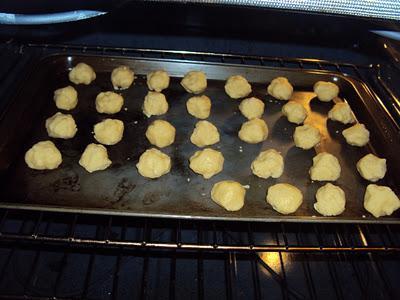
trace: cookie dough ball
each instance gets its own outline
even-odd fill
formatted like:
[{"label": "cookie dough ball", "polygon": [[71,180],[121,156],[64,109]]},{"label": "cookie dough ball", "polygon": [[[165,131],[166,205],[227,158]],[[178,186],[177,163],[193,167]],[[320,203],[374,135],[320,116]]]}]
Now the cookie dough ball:
[{"label": "cookie dough ball", "polygon": [[220,140],[220,136],[218,130],[211,122],[205,121],[200,121],[196,123],[195,128],[190,138],[191,142],[198,147],[203,147],[207,146],[212,145],[219,142]]},{"label": "cookie dough ball", "polygon": [[355,121],[352,110],[351,109],[348,103],[344,102],[340,102],[335,104],[333,108],[328,112],[328,118],[334,121],[338,121],[344,124],[354,123]]},{"label": "cookie dough ball", "polygon": [[255,97],[250,97],[252,98],[247,98],[241,101],[240,106],[239,104],[239,109],[243,115],[244,116],[248,119],[250,120],[254,118],[261,118],[264,112],[265,105],[263,101]]},{"label": "cookie dough ball", "polygon": [[342,131],[342,134],[346,140],[347,143],[353,146],[357,146],[361,147],[366,145],[369,141],[370,132],[367,130],[364,124],[355,124],[355,125]]},{"label": "cookie dough ball", "polygon": [[184,77],[181,82],[181,84],[187,92],[191,93],[198,94],[202,93],[207,87],[207,80],[206,75],[204,72],[198,71],[189,71]]},{"label": "cookie dough ball", "polygon": [[174,142],[175,138],[176,129],[169,122],[162,120],[156,120],[147,128],[146,135],[146,136],[150,143],[160,148],[166,147],[170,145]]},{"label": "cookie dough ball", "polygon": [[45,125],[49,136],[55,138],[69,139],[74,137],[77,131],[77,127],[75,121],[72,116],[73,115],[67,114],[63,114],[58,112],[46,120]]},{"label": "cookie dough ball", "polygon": [[273,79],[269,85],[267,89],[268,94],[275,98],[279,100],[288,100],[292,97],[293,91],[293,87],[290,83],[287,78],[283,77],[278,77],[274,79]]},{"label": "cookie dough ball", "polygon": [[147,85],[149,89],[149,90],[153,90],[157,92],[160,92],[165,89],[168,88],[170,82],[170,78],[167,72],[163,70],[160,70],[149,73],[147,76]]},{"label": "cookie dough ball", "polygon": [[344,192],[341,188],[330,183],[328,183],[318,189],[316,193],[316,198],[317,202],[314,205],[315,210],[319,213],[324,216],[336,216],[341,214],[345,209],[345,205],[346,201]]},{"label": "cookie dough ball", "polygon": [[124,100],[122,96],[116,93],[109,91],[105,92],[102,92],[97,95],[95,103],[97,112],[102,113],[111,114],[119,113],[124,103]]},{"label": "cookie dough ball", "polygon": [[299,189],[292,185],[284,183],[278,183],[268,188],[266,199],[267,203],[271,205],[273,209],[282,214],[290,214],[295,212],[299,208],[303,201],[303,197],[302,193]]},{"label": "cookie dough ball", "polygon": [[136,166],[140,174],[144,177],[150,178],[155,179],[153,178],[158,178],[170,172],[171,166],[171,161],[170,157],[159,150],[154,148],[152,148],[147,150],[140,156],[139,161]]},{"label": "cookie dough ball", "polygon": [[372,154],[367,154],[357,162],[357,169],[361,176],[365,179],[370,181],[375,182],[383,178],[385,175],[387,169],[386,164],[386,159],[380,158]]},{"label": "cookie dough ball", "polygon": [[124,130],[124,125],[122,121],[115,119],[106,119],[94,125],[94,138],[100,143],[106,145],[113,145],[118,143],[122,139]]},{"label": "cookie dough ball", "polygon": [[217,174],[223,170],[224,158],[221,152],[208,148],[200,151],[196,151],[195,154],[190,157],[190,168],[196,173],[202,175],[206,180]]},{"label": "cookie dough ball", "polygon": [[301,104],[294,101],[289,101],[289,102],[285,104],[282,108],[282,114],[287,117],[288,121],[296,124],[300,124],[303,123],[307,116],[307,112],[305,108]]},{"label": "cookie dough ball", "polygon": [[303,149],[307,150],[312,148],[320,142],[321,137],[320,133],[318,129],[308,124],[304,124],[306,125],[299,126],[295,128],[294,136],[294,141],[296,146]]},{"label": "cookie dough ball", "polygon": [[329,82],[321,81],[319,81],[315,83],[313,88],[315,93],[320,101],[327,102],[331,101],[334,98],[338,96],[339,92],[339,88],[336,84]]},{"label": "cookie dough ball", "polygon": [[238,134],[239,138],[243,141],[251,144],[255,144],[266,140],[268,136],[268,127],[264,120],[256,118],[251,120],[250,120],[242,124],[241,128]]},{"label": "cookie dough ball", "polygon": [[248,82],[243,76],[239,75],[235,75],[229,77],[224,87],[226,92],[231,98],[236,99],[242,98],[248,96],[252,91],[251,85]]},{"label": "cookie dough ball", "polygon": [[62,163],[62,156],[60,152],[56,147],[54,143],[50,141],[41,141],[32,146],[25,154],[25,161],[29,168],[36,169],[36,170],[55,169]]},{"label": "cookie dough ball", "polygon": [[188,112],[193,116],[200,119],[205,119],[209,117],[211,109],[211,102],[210,98],[204,95],[200,96],[191,97],[186,103],[186,107]]},{"label": "cookie dough ball", "polygon": [[313,166],[310,168],[309,172],[312,180],[321,181],[333,181],[337,180],[340,176],[341,172],[341,168],[338,159],[333,155],[324,151],[313,157]]},{"label": "cookie dough ball", "polygon": [[96,79],[96,74],[91,66],[88,65],[84,63],[78,63],[69,73],[69,80],[74,83],[77,84],[83,84],[88,85],[93,81]]},{"label": "cookie dough ball", "polygon": [[75,108],[78,102],[78,95],[76,90],[72,86],[69,86],[55,90],[53,98],[56,104],[57,108],[65,110],[71,110]]},{"label": "cookie dough ball", "polygon": [[104,170],[108,168],[112,163],[108,156],[107,149],[103,145],[91,143],[85,149],[78,163],[90,173],[95,171]]},{"label": "cookie dough ball", "polygon": [[246,192],[245,188],[239,183],[234,181],[228,180],[224,180],[226,181],[221,181],[215,184],[214,185],[211,191],[211,199],[216,203],[221,206],[228,211],[237,211],[241,209],[244,205],[245,196]]},{"label": "cookie dough ball", "polygon": [[129,67],[125,66],[120,66],[112,70],[111,77],[111,81],[114,88],[114,89],[118,89],[123,90],[129,88],[132,84],[134,80],[134,73]]},{"label": "cookie dough ball", "polygon": [[147,117],[151,117],[153,115],[159,116],[164,114],[168,111],[169,107],[168,103],[166,99],[165,95],[159,92],[155,92],[149,91],[145,97],[143,105],[143,112]]},{"label": "cookie dough ball", "polygon": [[369,184],[366,189],[364,200],[364,208],[369,212],[375,217],[378,218],[382,216],[388,216],[392,214],[396,210],[400,207],[400,201],[396,194],[389,187],[385,186],[381,186],[374,184]]},{"label": "cookie dough ball", "polygon": [[274,149],[270,149],[260,153],[255,160],[251,163],[251,169],[254,175],[266,179],[270,177],[274,178],[278,178],[282,175],[284,168],[284,161],[282,155]]}]

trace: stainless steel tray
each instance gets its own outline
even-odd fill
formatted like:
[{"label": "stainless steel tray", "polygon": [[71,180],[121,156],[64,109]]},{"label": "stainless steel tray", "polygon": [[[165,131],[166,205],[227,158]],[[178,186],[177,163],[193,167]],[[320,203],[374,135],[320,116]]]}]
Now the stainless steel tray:
[{"label": "stainless steel tray", "polygon": [[[373,152],[388,159],[388,174],[379,184],[389,185],[399,195],[400,161],[399,129],[376,97],[365,84],[351,77],[333,72],[314,70],[304,70],[160,59],[137,59],[96,56],[81,56],[55,55],[42,60],[32,72],[25,85],[2,115],[0,129],[2,140],[0,148],[0,166],[2,181],[0,207],[7,207],[122,215],[181,218],[260,221],[277,222],[359,222],[400,223],[399,212],[387,217],[375,219],[363,209],[363,194],[368,183],[358,175],[355,162],[368,152]],[[53,90],[68,85],[68,70],[78,62],[85,62],[93,66],[98,78],[89,86],[77,85],[79,100],[77,108],[71,111],[78,125],[78,135],[69,141],[53,140],[64,156],[61,168],[51,171],[37,171],[27,168],[23,158],[25,151],[38,141],[48,139],[44,124],[45,119],[57,111],[52,98]],[[166,69],[172,77],[170,88],[165,93],[170,105],[170,112],[160,118],[170,121],[177,129],[176,143],[163,150],[172,157],[173,166],[170,173],[156,180],[145,179],[138,174],[135,165],[141,153],[150,146],[144,135],[145,130],[154,117],[148,119],[141,113],[141,106],[146,93],[145,74],[155,69]],[[108,147],[110,157],[114,164],[107,170],[90,174],[78,165],[79,157],[87,144],[95,141],[91,132],[94,124],[107,116],[96,113],[94,103],[95,97],[100,91],[111,90],[110,73],[113,68],[122,64],[128,65],[134,69],[137,76],[134,86],[122,92],[126,109],[112,117],[125,121],[125,131],[123,140],[115,146]],[[187,159],[198,149],[188,140],[197,120],[187,113],[185,103],[191,95],[185,92],[179,83],[181,77],[189,70],[202,70],[207,73],[208,87],[205,93],[212,99],[213,105],[210,120],[218,127],[221,135],[221,142],[213,147],[222,151],[225,158],[224,170],[208,181],[190,171]],[[323,183],[311,182],[308,173],[314,155],[321,151],[328,151],[339,158],[343,173],[336,183],[343,188],[347,198],[346,211],[338,217],[320,217],[313,208],[315,192]],[[264,100],[266,104],[264,118],[270,128],[270,135],[265,143],[254,145],[246,144],[238,139],[237,132],[245,119],[238,110],[239,101],[230,99],[224,92],[224,83],[227,77],[235,74],[241,74],[251,82],[253,89],[252,95]],[[309,110],[310,114],[306,122],[318,127],[323,135],[322,143],[314,149],[306,151],[294,147],[292,136],[295,126],[287,121],[281,114],[282,101],[276,101],[265,93],[267,84],[276,76],[286,76],[294,85],[296,90],[293,99],[301,103]],[[347,145],[340,132],[347,126],[327,120],[327,113],[333,104],[317,101],[312,91],[313,84],[319,80],[334,81],[340,86],[342,98],[349,102],[359,121],[366,124],[371,133],[371,142],[367,147],[359,148]],[[278,182],[286,182],[296,185],[304,193],[304,202],[295,214],[284,216],[274,211],[265,201],[267,187]],[[210,191],[213,184],[223,179],[232,179],[249,186],[244,207],[240,212],[227,212],[210,200]],[[250,164],[260,151],[273,147],[281,152],[285,159],[285,172],[279,179],[261,179],[251,174]]]}]

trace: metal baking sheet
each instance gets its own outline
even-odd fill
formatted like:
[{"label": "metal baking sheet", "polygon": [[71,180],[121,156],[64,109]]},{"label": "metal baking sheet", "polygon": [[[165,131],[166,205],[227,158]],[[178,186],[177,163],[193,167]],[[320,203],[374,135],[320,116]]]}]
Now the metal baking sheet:
[{"label": "metal baking sheet", "polygon": [[[400,223],[399,212],[394,213],[391,217],[374,218],[363,209],[363,194],[368,183],[359,176],[356,169],[356,162],[369,151],[388,159],[388,170],[386,178],[377,183],[390,186],[399,195],[400,171],[400,160],[399,129],[381,105],[378,98],[362,82],[349,76],[327,71],[274,68],[176,60],[119,58],[99,56],[79,56],[55,55],[42,60],[30,74],[23,87],[1,117],[1,131],[0,159],[1,181],[0,206],[7,207],[139,216],[178,218],[263,221],[274,222],[359,222]],[[52,99],[55,89],[71,84],[68,80],[68,71],[79,62],[85,62],[93,66],[97,74],[96,80],[90,86],[76,85],[79,101],[77,108],[71,112],[78,124],[78,134],[71,140],[52,139],[63,154],[63,162],[58,169],[50,171],[38,171],[29,169],[24,163],[24,153],[36,142],[48,139],[44,120],[58,111]],[[151,146],[145,137],[145,129],[156,117],[148,119],[141,112],[142,103],[147,90],[145,74],[156,69],[166,69],[172,77],[170,87],[164,92],[171,107],[167,114],[158,118],[168,120],[177,128],[175,144],[162,150],[172,157],[173,166],[170,173],[155,180],[146,179],[139,175],[135,166],[141,153]],[[190,96],[179,84],[181,78],[189,70],[201,70],[207,73],[208,87],[205,92],[212,100],[212,112],[209,120],[217,126],[221,135],[221,142],[212,147],[222,151],[225,158],[224,171],[206,181],[189,169],[188,159],[198,148],[190,143],[189,137],[197,120],[187,113],[185,103]],[[125,109],[111,117],[121,119],[125,125],[124,139],[116,145],[107,147],[113,164],[108,170],[88,174],[78,163],[80,156],[87,144],[95,142],[92,132],[94,124],[109,116],[97,113],[94,106],[96,95],[102,91],[112,90],[110,75],[112,69],[122,64],[132,67],[137,77],[133,86],[121,92],[125,100]],[[242,74],[252,83],[253,91],[251,95],[264,100],[266,105],[264,117],[270,131],[268,139],[263,143],[252,145],[240,141],[236,134],[245,119],[238,110],[239,101],[230,99],[224,92],[224,83],[227,77],[236,74]],[[313,208],[315,192],[323,183],[311,182],[308,171],[312,164],[312,157],[322,151],[327,151],[338,157],[342,168],[341,178],[336,182],[345,192],[347,200],[345,213],[336,217],[321,217]],[[295,127],[282,116],[281,107],[285,102],[275,100],[266,94],[267,83],[277,76],[286,76],[295,86],[294,100],[303,104],[309,112],[306,122],[319,128],[323,136],[321,144],[314,149],[305,151],[294,146],[292,137]],[[347,145],[340,133],[346,126],[337,122],[327,121],[327,113],[333,104],[319,102],[312,91],[313,84],[318,80],[333,81],[340,85],[342,99],[349,102],[358,120],[366,124],[371,133],[371,143],[366,147],[359,148]],[[278,182],[285,182],[296,185],[304,194],[304,202],[295,214],[286,216],[278,214],[265,202],[266,188]],[[211,201],[210,191],[214,183],[227,179],[235,180],[248,187],[244,208],[237,212],[228,212]],[[279,179],[261,179],[251,174],[250,165],[259,152],[269,148],[274,148],[281,152],[285,160],[285,171]]]}]

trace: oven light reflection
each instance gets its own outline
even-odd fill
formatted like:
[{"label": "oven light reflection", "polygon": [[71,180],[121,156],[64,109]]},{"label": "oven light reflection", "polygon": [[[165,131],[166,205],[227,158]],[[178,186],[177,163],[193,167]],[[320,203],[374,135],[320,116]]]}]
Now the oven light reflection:
[{"label": "oven light reflection", "polygon": [[274,271],[279,272],[280,272],[281,268],[280,265],[280,259],[279,252],[262,252],[264,253],[260,253],[260,257],[263,261],[266,264],[274,270]]}]

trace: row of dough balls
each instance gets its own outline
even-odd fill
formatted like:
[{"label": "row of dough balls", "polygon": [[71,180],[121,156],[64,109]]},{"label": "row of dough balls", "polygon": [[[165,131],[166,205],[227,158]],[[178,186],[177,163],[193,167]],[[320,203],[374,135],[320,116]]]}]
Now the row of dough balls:
[{"label": "row of dough balls", "polygon": [[[391,215],[396,210],[400,207],[400,201],[396,194],[388,187],[374,184],[369,184],[366,189],[364,196],[364,208],[376,218],[383,216]],[[279,183],[269,187],[266,196],[266,202],[271,205],[274,210],[285,215],[294,213],[301,205],[303,201],[303,196],[301,191],[295,186],[285,183]],[[211,191],[211,196],[212,200],[230,212],[239,210],[244,206],[246,190],[240,183],[234,181],[226,180],[218,182],[214,185]],[[330,183],[328,183],[318,189],[315,196],[317,201],[314,204],[314,209],[323,216],[335,216],[341,214],[345,209],[345,205],[346,201],[344,192],[341,188]]]}]

